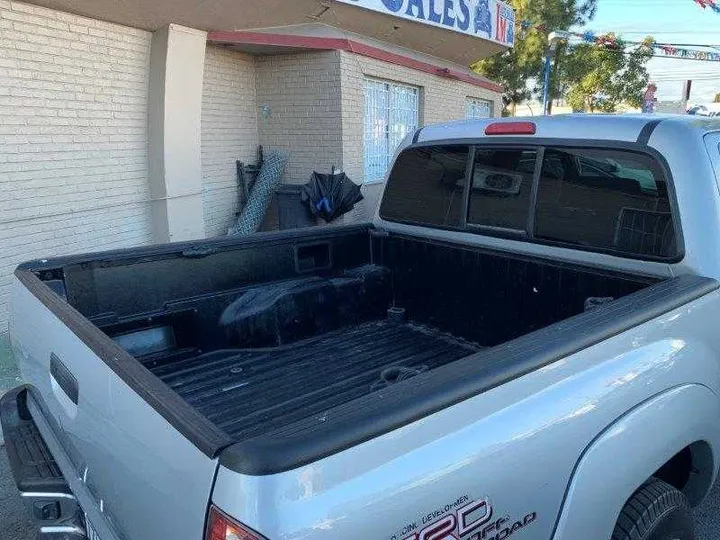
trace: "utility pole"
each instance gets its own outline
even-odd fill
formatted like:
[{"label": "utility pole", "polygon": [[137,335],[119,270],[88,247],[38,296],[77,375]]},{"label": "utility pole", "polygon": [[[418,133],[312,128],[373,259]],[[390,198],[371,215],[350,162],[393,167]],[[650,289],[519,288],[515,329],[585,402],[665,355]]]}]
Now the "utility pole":
[{"label": "utility pole", "polygon": [[552,60],[557,50],[557,43],[562,37],[556,32],[551,32],[548,37],[548,45],[545,62],[544,71],[543,98],[543,115],[548,115],[551,111],[550,100],[552,99],[551,94],[551,82]]}]

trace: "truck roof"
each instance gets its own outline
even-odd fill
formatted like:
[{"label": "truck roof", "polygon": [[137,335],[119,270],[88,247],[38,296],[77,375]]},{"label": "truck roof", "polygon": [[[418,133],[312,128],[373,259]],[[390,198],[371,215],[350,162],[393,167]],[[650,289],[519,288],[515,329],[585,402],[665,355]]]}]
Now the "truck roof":
[{"label": "truck roof", "polygon": [[[457,139],[471,139],[485,136],[484,131],[486,126],[492,123],[532,122],[536,127],[536,133],[532,137],[551,139],[586,139],[637,142],[645,129],[647,137],[658,124],[673,123],[678,128],[684,128],[701,133],[720,130],[720,119],[690,115],[594,114],[571,114],[567,115],[481,119],[460,121],[433,125],[422,128],[415,135],[414,142],[426,142]],[[495,135],[492,139],[505,137]]]}]

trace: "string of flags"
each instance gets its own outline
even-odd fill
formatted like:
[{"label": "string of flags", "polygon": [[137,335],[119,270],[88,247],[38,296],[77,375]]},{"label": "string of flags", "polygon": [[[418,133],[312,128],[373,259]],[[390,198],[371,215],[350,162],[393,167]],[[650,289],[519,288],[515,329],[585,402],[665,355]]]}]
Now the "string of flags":
[{"label": "string of flags", "polygon": [[578,39],[587,43],[593,43],[599,46],[612,50],[623,50],[629,46],[643,46],[651,49],[661,56],[698,60],[720,62],[720,52],[691,49],[681,47],[677,47],[673,45],[656,43],[653,38],[649,37],[642,41],[629,41],[623,40],[617,37],[612,33],[597,35],[590,31],[582,33],[563,31],[558,31],[553,34],[562,39]]},{"label": "string of flags", "polygon": [[658,45],[655,49],[662,52],[665,56],[708,61],[720,62],[720,52],[704,51],[681,48],[668,45]]},{"label": "string of flags", "polygon": [[530,21],[526,20],[523,20],[516,23],[524,33],[530,30],[536,30],[542,32],[547,32],[547,28],[545,24],[534,24]]},{"label": "string of flags", "polygon": [[713,0],[693,0],[694,2],[704,9],[709,8],[711,8],[714,12],[719,13],[720,13],[720,5]]},{"label": "string of flags", "polygon": [[586,43],[591,43],[606,48],[614,50],[621,50],[628,46],[636,45],[637,46],[643,46],[651,48],[655,48],[656,44],[653,38],[649,37],[642,41],[630,41],[624,40],[618,37],[613,33],[597,34],[591,31],[587,31],[582,33],[566,31],[557,31],[553,34],[562,39],[578,39]]}]

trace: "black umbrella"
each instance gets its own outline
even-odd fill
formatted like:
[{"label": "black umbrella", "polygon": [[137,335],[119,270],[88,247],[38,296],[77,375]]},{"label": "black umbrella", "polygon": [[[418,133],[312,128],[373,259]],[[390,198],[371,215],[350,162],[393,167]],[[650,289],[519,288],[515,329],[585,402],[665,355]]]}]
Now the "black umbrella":
[{"label": "black umbrella", "polygon": [[319,216],[329,223],[353,209],[355,204],[362,200],[363,196],[360,191],[361,187],[350,180],[345,173],[323,174],[314,171],[309,182],[302,187],[302,201],[306,203],[314,216]]}]

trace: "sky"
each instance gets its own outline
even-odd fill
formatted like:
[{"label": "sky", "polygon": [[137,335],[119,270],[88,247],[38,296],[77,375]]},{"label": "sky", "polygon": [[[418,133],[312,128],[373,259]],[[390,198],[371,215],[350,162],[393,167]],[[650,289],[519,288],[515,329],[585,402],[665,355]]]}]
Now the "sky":
[{"label": "sky", "polygon": [[[703,49],[720,51],[720,15],[709,8],[703,9],[692,0],[598,0],[598,9],[595,17],[583,30],[589,29],[597,34],[613,32],[627,40],[641,41],[650,34],[659,43],[716,45],[718,49]],[[681,100],[683,82],[687,79],[693,80],[690,103],[710,102],[720,90],[720,62],[700,61],[682,59],[652,58],[648,65],[652,81],[658,85],[657,98],[661,101]]]}]

